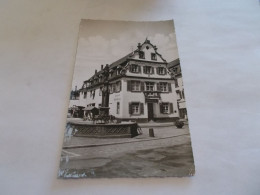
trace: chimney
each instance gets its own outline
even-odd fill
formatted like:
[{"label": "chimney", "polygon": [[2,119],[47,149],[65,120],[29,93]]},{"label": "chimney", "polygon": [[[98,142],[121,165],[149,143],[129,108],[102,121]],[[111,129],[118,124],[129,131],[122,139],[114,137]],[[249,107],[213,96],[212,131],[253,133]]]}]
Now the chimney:
[{"label": "chimney", "polygon": [[101,70],[103,70],[103,65],[101,65]]},{"label": "chimney", "polygon": [[97,70],[95,68],[95,74],[97,74]]},{"label": "chimney", "polygon": [[138,46],[137,46],[140,51],[141,45],[141,43],[138,43]]},{"label": "chimney", "polygon": [[77,91],[77,86],[75,86],[75,91]]}]

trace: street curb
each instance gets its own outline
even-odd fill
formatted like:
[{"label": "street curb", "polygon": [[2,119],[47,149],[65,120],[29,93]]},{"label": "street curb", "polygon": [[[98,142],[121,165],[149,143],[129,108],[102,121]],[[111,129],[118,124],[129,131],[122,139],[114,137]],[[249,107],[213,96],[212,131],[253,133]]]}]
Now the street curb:
[{"label": "street curb", "polygon": [[191,134],[188,133],[184,134],[172,136],[161,138],[152,138],[150,139],[136,140],[124,142],[116,142],[112,143],[100,144],[84,145],[74,146],[65,146],[61,149],[68,149],[83,148],[97,147],[101,146],[114,145],[121,144],[130,143],[137,142],[150,141],[164,139],[175,137],[177,137],[185,135],[189,135]]}]

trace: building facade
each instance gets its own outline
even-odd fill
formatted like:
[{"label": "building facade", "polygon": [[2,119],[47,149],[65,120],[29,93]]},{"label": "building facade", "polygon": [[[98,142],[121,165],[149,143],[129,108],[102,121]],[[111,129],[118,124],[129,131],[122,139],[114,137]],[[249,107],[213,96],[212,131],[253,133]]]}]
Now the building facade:
[{"label": "building facade", "polygon": [[[109,67],[109,109],[110,107],[109,113],[121,121],[130,121],[134,120],[138,122],[158,121],[162,122],[173,121],[179,118],[179,111],[177,101],[178,97],[176,93],[175,85],[176,85],[174,78],[168,68],[168,64],[164,58],[157,51],[157,47],[151,43],[146,39],[143,44],[138,43],[137,49],[120,59],[107,66]],[[80,106],[100,108],[102,100],[102,90],[104,90],[104,66],[102,65],[99,71],[96,70],[93,76],[84,82],[80,92],[79,98]]]},{"label": "building facade", "polygon": [[182,119],[187,119],[187,114],[186,103],[184,91],[183,84],[183,82],[181,68],[179,59],[176,59],[168,64],[168,67],[169,71],[173,73],[174,76],[175,74],[175,90],[177,97],[177,101],[179,113],[179,117]]}]

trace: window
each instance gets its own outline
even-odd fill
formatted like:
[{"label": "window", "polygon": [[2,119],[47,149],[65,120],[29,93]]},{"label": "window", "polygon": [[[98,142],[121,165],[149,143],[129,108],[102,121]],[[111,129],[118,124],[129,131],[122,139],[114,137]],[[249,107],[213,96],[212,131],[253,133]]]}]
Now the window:
[{"label": "window", "polygon": [[90,93],[90,98],[91,96],[94,100],[95,94],[95,90],[92,90]]},{"label": "window", "polygon": [[116,75],[120,75],[121,69],[117,69],[116,71]]},{"label": "window", "polygon": [[167,92],[168,90],[168,83],[163,82],[159,82],[161,83],[158,83],[157,88],[158,91]]},{"label": "window", "polygon": [[146,74],[154,74],[154,68],[150,66],[144,66],[143,69],[145,71],[142,71]]},{"label": "window", "polygon": [[139,109],[139,103],[132,103],[132,114],[139,114],[140,110]]},{"label": "window", "polygon": [[155,53],[151,53],[151,59],[153,60],[157,60],[156,55]]},{"label": "window", "polygon": [[169,113],[169,104],[167,103],[163,103],[162,106],[162,113],[166,114]]},{"label": "window", "polygon": [[101,75],[99,78],[99,82],[102,82],[102,78],[103,79]]},{"label": "window", "polygon": [[112,91],[115,92],[116,92],[116,84],[114,82],[112,85]]},{"label": "window", "polygon": [[84,94],[83,98],[86,99],[87,95],[87,92],[82,93]]},{"label": "window", "polygon": [[130,102],[129,105],[129,114],[132,115],[140,115],[144,114],[144,104],[139,102]]},{"label": "window", "polygon": [[99,92],[99,96],[102,96],[102,87],[100,87]]},{"label": "window", "polygon": [[144,91],[145,87],[144,89],[144,82],[133,80],[128,80],[127,83],[127,91],[139,92]]},{"label": "window", "polygon": [[162,114],[169,114],[173,113],[173,103],[163,102],[165,103],[161,103],[160,106],[160,110]]},{"label": "window", "polygon": [[146,82],[146,91],[154,91],[154,83],[150,82]]},{"label": "window", "polygon": [[157,74],[162,75],[166,74],[166,69],[163,67],[158,67],[157,72]]},{"label": "window", "polygon": [[120,102],[117,102],[117,109],[116,113],[119,114],[120,112]]},{"label": "window", "polygon": [[182,95],[180,91],[176,91],[178,99],[178,100],[181,99],[182,99]]},{"label": "window", "polygon": [[174,83],[175,81],[175,86],[176,88],[179,87],[178,80],[176,78],[175,80]]},{"label": "window", "polygon": [[140,81],[131,81],[132,92],[133,91],[140,91],[141,90],[140,87]]},{"label": "window", "polygon": [[145,53],[143,51],[139,51],[139,58],[141,59],[145,59]]},{"label": "window", "polygon": [[140,72],[139,69],[140,67],[137,65],[133,65],[135,64],[131,65],[131,67],[130,71],[134,73],[139,73]]},{"label": "window", "polygon": [[121,90],[121,81],[117,81],[116,84],[116,92],[120,92]]}]

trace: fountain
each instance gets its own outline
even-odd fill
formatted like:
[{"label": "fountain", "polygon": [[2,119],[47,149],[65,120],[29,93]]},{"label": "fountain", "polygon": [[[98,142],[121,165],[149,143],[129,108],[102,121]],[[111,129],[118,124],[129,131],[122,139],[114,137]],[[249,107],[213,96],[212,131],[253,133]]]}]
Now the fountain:
[{"label": "fountain", "polygon": [[103,70],[102,75],[104,78],[104,85],[102,89],[102,101],[101,106],[99,109],[99,114],[95,116],[92,118],[92,122],[86,121],[69,121],[68,124],[73,130],[72,131],[72,135],[75,136],[93,137],[100,138],[130,138],[138,135],[138,124],[135,122],[130,122],[118,123],[113,120],[113,116],[109,115],[109,84],[110,84],[108,79],[109,77],[109,69],[108,65],[106,65]]}]

